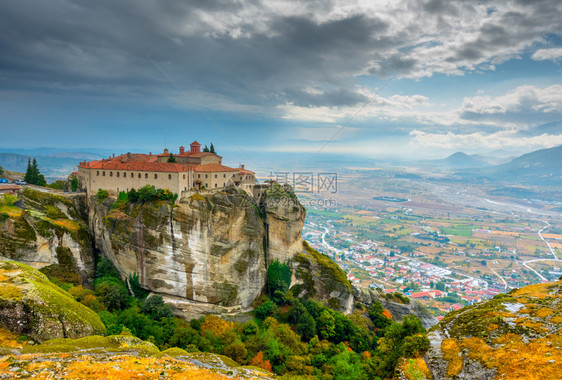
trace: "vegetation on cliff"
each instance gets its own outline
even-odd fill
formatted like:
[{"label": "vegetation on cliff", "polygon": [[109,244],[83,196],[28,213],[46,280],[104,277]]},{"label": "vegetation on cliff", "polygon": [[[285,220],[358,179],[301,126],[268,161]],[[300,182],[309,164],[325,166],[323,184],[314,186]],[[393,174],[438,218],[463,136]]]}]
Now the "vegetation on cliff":
[{"label": "vegetation on cliff", "polygon": [[105,328],[100,319],[93,311],[77,302],[73,298],[69,293],[49,282],[45,275],[26,265],[11,260],[1,259],[0,264],[0,325],[15,333],[27,336],[38,341],[61,337],[79,337],[94,334],[105,334]]},{"label": "vegetation on cliff", "polygon": [[[364,379],[391,377],[399,356],[420,356],[425,346],[425,332],[418,319],[406,317],[402,324],[392,321],[388,312],[378,305],[371,308],[370,313],[359,305],[352,317],[348,317],[313,300],[294,298],[288,287],[290,280],[290,269],[284,264],[276,263],[270,267],[269,276],[273,296],[271,300],[265,295],[256,304],[255,319],[242,323],[227,321],[211,314],[189,322],[173,317],[169,308],[157,294],[144,299],[142,292],[136,291],[137,297],[130,296],[126,285],[121,280],[108,260],[102,259],[98,264],[94,290],[87,290],[80,286],[71,287],[69,291],[76,299],[97,311],[109,334],[132,334],[155,345],[160,350],[181,349],[191,353],[206,352],[226,356],[240,365],[249,365],[282,375],[311,376],[320,379],[341,379],[345,378]],[[128,279],[130,289],[139,289],[138,277],[132,276]]]},{"label": "vegetation on cliff", "polygon": [[562,295],[562,280],[555,283],[547,283],[532,285],[500,295],[489,301],[464,308],[458,311],[450,313],[434,328],[430,334],[435,342],[428,354],[428,362],[433,372],[447,378],[470,375],[501,377],[507,379],[544,379],[558,377],[562,370],[562,310],[560,302]]}]

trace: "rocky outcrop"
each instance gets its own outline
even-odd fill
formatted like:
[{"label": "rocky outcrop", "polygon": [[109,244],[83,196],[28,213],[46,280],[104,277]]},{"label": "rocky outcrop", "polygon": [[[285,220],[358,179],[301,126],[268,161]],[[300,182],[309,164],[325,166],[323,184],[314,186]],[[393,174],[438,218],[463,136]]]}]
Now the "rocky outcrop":
[{"label": "rocky outcrop", "polygon": [[428,335],[430,347],[424,358],[435,379],[493,379],[497,378],[514,379],[530,378],[545,379],[559,377],[562,370],[562,281],[554,283],[532,285],[500,295],[489,301],[470,306],[448,314]]},{"label": "rocky outcrop", "polygon": [[[266,191],[262,199],[258,200],[233,187],[221,191],[203,194],[196,193],[182,199],[175,205],[162,201],[158,201],[141,204],[128,204],[121,208],[111,209],[112,200],[100,202],[92,197],[89,219],[95,238],[96,247],[113,262],[120,274],[125,278],[134,273],[138,273],[142,286],[161,295],[174,309],[176,313],[188,319],[210,313],[218,314],[239,312],[251,309],[252,303],[265,289],[267,264],[273,260],[288,261],[296,250],[302,249],[302,239],[300,235],[304,221],[305,210],[299,203],[283,202],[282,198],[289,199],[293,196],[277,184],[272,191]],[[272,202],[273,196],[281,201]]]},{"label": "rocky outcrop", "polygon": [[0,326],[19,335],[25,335],[39,341],[57,338],[77,338],[95,334],[105,334],[105,328],[97,314],[85,306],[75,301],[70,294],[48,281],[47,277],[38,271],[26,265],[11,260],[1,259],[0,264]]},{"label": "rocky outcrop", "polygon": [[270,372],[253,366],[242,366],[225,356],[203,352],[189,352],[175,347],[160,351],[154,344],[129,335],[91,336],[78,339],[55,339],[33,346],[19,344],[14,340],[9,347],[0,347],[0,352],[8,361],[2,363],[1,378],[57,378],[128,379],[139,378],[222,379],[272,380],[278,378]]},{"label": "rocky outcrop", "polygon": [[415,300],[411,300],[403,296],[398,296],[390,294],[385,294],[376,290],[360,288],[353,285],[353,293],[356,301],[368,306],[376,301],[381,303],[383,307],[389,311],[396,322],[401,322],[405,315],[415,315],[422,323],[423,327],[427,329],[432,327],[438,323],[438,319],[419,302]]},{"label": "rocky outcrop", "polygon": [[310,247],[305,243],[305,249],[294,256],[290,263],[294,277],[291,288],[294,295],[298,297],[308,297],[323,302],[333,309],[349,315],[353,311],[354,301],[354,297],[352,287],[345,273],[333,260]]},{"label": "rocky outcrop", "polygon": [[86,283],[90,281],[94,275],[95,265],[92,242],[87,224],[79,207],[84,202],[73,202],[73,198],[48,192],[26,188],[18,194],[18,200],[12,205],[2,207],[0,214],[0,255],[29,265],[37,269],[44,268],[47,273],[62,277],[62,282]]}]

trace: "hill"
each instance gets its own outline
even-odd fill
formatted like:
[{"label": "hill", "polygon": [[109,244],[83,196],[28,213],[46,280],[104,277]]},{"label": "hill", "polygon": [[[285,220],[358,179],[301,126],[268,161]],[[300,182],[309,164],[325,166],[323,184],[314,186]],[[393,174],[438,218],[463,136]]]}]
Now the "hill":
[{"label": "hill", "polygon": [[562,145],[553,148],[537,150],[515,158],[507,163],[484,168],[465,169],[458,172],[454,175],[466,181],[477,182],[483,182],[514,185],[551,186],[558,186],[562,185],[562,156]]},{"label": "hill", "polygon": [[475,168],[479,168],[486,167],[490,165],[483,156],[475,155],[469,155],[463,152],[457,152],[444,159],[430,160],[420,161],[415,164],[417,165],[440,168],[456,169]]},{"label": "hill", "polygon": [[431,342],[429,351],[424,356],[434,378],[441,379],[467,378],[490,379],[494,378],[511,379],[541,379],[558,378],[562,370],[562,310],[560,303],[562,295],[562,281],[532,285],[500,295],[489,301],[470,306],[449,314],[427,335]]},{"label": "hill", "polygon": [[468,155],[463,152],[456,152],[448,157],[442,161],[446,166],[459,168],[462,167],[482,167],[488,165],[486,161],[480,157],[476,155]]}]

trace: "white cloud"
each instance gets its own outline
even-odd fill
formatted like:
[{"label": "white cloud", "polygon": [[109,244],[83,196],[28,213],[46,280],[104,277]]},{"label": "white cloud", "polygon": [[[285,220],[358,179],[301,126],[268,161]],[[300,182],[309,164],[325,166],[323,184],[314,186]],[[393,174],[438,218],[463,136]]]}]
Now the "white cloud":
[{"label": "white cloud", "polygon": [[562,48],[552,48],[548,49],[540,49],[535,52],[534,53],[531,58],[538,61],[545,60],[551,60],[556,61],[561,59],[562,57]]},{"label": "white cloud", "polygon": [[412,138],[411,145],[453,151],[463,150],[472,153],[499,149],[512,148],[551,148],[562,144],[562,133],[558,135],[542,134],[538,136],[522,136],[513,130],[498,131],[493,133],[479,132],[464,134],[451,132],[443,133],[430,133],[419,130],[414,130],[409,134]]}]

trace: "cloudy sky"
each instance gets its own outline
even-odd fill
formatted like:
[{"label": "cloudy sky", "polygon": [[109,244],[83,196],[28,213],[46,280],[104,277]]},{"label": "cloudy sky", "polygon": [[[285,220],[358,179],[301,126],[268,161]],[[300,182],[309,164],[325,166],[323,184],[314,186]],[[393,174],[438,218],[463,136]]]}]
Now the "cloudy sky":
[{"label": "cloudy sky", "polygon": [[298,152],[313,155],[324,146],[322,154],[357,154],[375,158],[435,158],[458,151],[492,154],[513,154],[562,145],[562,1],[526,1],[384,0],[229,1],[213,0],[181,1],[102,0],[94,1],[0,1],[0,147],[25,147],[102,148],[144,151],[176,147],[196,139],[204,143],[212,141],[224,152]]}]

